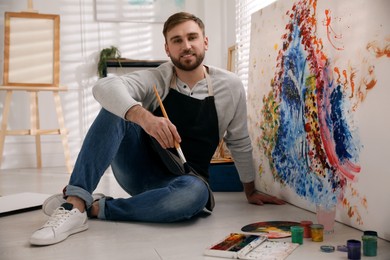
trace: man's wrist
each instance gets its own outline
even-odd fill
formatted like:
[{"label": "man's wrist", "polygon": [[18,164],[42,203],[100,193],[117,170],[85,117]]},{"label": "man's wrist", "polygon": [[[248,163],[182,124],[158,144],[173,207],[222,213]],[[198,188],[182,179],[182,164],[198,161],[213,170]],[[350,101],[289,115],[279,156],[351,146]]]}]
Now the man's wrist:
[{"label": "man's wrist", "polygon": [[250,197],[252,195],[256,192],[256,190],[255,186],[254,181],[247,183],[243,183],[244,190],[246,197]]},{"label": "man's wrist", "polygon": [[134,105],[126,112],[125,119],[127,120],[138,124],[139,122],[139,118],[142,118],[142,115],[141,115],[144,109],[139,105]]}]

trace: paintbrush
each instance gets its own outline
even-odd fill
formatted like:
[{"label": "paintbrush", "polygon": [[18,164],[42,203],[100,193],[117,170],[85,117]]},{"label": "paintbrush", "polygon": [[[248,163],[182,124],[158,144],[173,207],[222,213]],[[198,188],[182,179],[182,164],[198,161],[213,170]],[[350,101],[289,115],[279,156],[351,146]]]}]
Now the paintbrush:
[{"label": "paintbrush", "polygon": [[[184,169],[186,173],[190,172],[190,169],[183,152],[181,148],[179,143],[175,141],[175,147],[180,158],[183,164]],[[157,98],[162,112],[164,117],[167,119],[169,119],[169,118],[163,104],[161,99],[158,93],[156,86],[155,85],[153,86],[155,94]]]}]

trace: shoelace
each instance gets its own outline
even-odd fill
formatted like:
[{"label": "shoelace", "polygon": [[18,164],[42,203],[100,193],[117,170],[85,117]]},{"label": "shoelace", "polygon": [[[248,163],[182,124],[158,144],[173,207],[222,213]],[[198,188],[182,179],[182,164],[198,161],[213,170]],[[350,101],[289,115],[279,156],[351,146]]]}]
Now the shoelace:
[{"label": "shoelace", "polygon": [[43,227],[52,227],[56,228],[61,224],[71,215],[71,211],[64,209],[66,208],[60,207],[56,209],[56,210],[49,219],[44,225]]}]

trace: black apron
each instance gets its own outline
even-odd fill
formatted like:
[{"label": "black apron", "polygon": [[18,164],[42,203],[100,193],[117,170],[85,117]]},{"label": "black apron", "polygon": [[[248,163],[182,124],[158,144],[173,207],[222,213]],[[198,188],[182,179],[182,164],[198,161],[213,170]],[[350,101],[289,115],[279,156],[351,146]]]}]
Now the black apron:
[{"label": "black apron", "polygon": [[[210,162],[215,151],[219,143],[219,134],[218,117],[215,105],[211,80],[205,69],[205,75],[209,92],[209,96],[202,100],[196,99],[180,93],[176,89],[176,75],[174,72],[171,82],[170,90],[163,102],[164,107],[168,115],[170,121],[176,126],[177,130],[181,137],[182,141],[180,145],[191,171],[190,173],[186,173],[175,148],[163,149],[155,139],[151,138],[153,148],[159,155],[169,172],[178,175],[190,174],[201,178],[206,184],[209,190],[209,201],[206,208],[212,210],[214,206],[214,199],[210,188],[208,184]],[[163,116],[160,106],[152,113],[157,116]]]}]

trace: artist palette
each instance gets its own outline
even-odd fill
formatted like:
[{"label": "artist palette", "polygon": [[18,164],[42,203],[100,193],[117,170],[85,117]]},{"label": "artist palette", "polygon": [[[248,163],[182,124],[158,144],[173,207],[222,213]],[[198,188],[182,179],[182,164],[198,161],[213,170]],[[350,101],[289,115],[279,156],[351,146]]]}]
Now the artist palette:
[{"label": "artist palette", "polygon": [[291,232],[290,230],[292,226],[298,226],[301,224],[297,222],[287,221],[267,221],[265,222],[261,222],[253,223],[245,226],[240,230],[244,232],[258,233],[262,233],[260,234],[267,237],[270,239],[284,238],[289,237],[291,236]]}]

